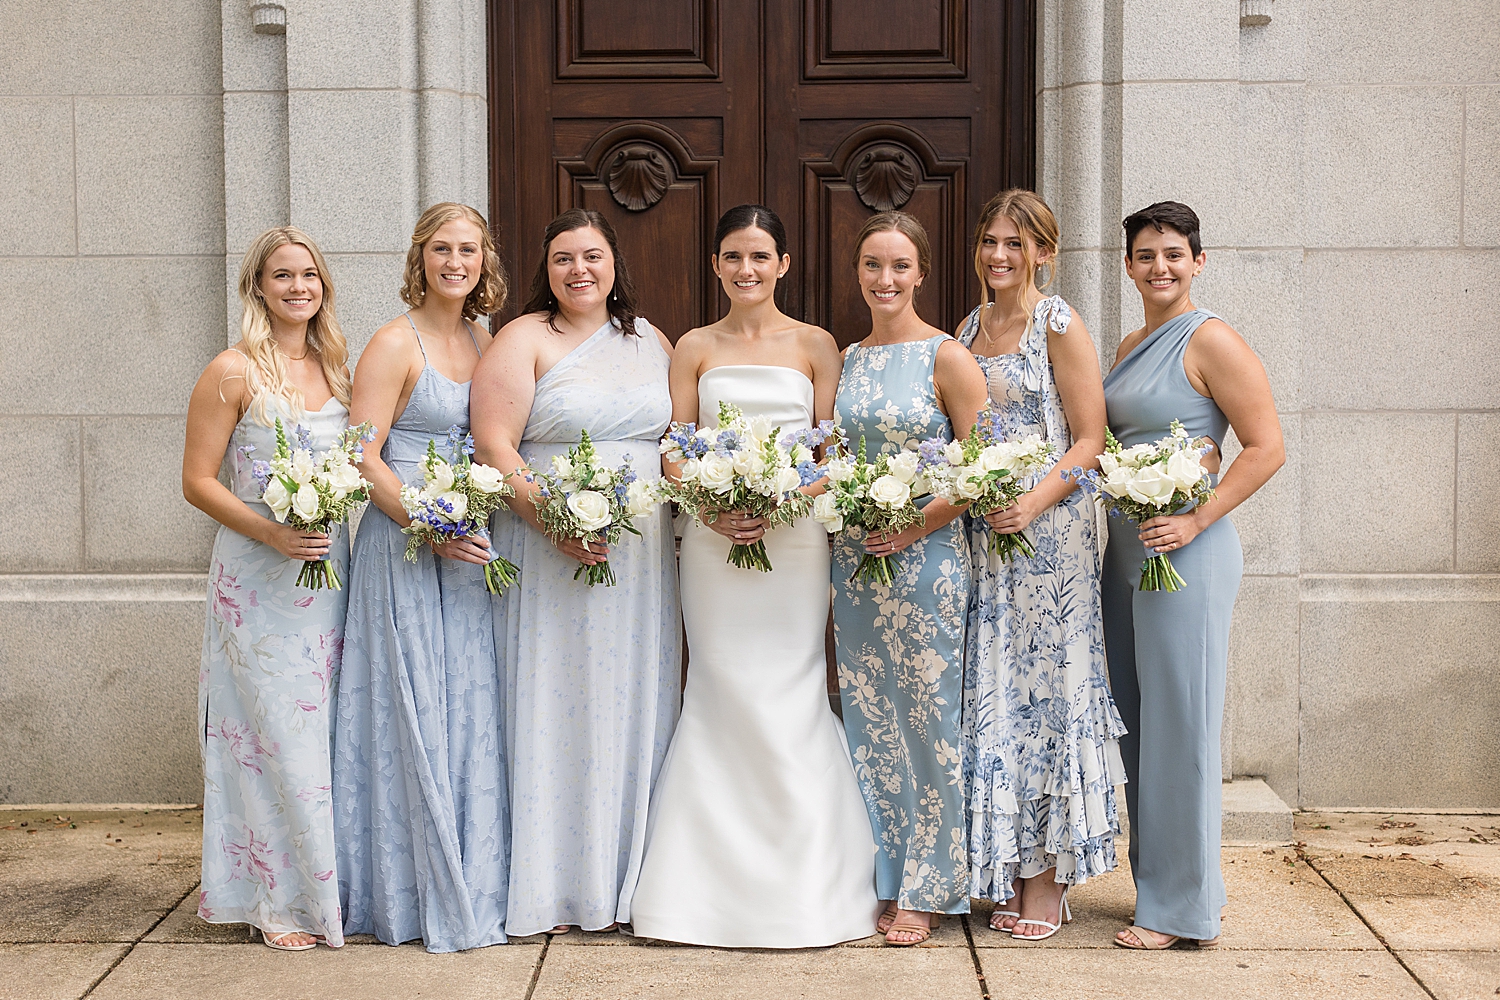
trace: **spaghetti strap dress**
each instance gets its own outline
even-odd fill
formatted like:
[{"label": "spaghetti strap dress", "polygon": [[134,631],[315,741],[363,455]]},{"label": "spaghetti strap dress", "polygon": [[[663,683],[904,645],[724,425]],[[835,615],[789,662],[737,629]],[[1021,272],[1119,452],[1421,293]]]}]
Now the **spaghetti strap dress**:
[{"label": "spaghetti strap dress", "polygon": [[[436,556],[428,546],[418,550],[415,564],[404,559],[407,537],[390,517],[372,503],[364,513],[355,537],[334,752],[334,792],[339,881],[347,933],[367,933],[390,945],[420,938],[429,952],[449,952],[505,942],[508,821],[499,682],[494,662],[492,610],[481,566]],[[424,367],[382,450],[382,458],[404,484],[419,485],[429,439],[444,448],[452,426],[467,434],[469,385],[447,379],[430,364],[423,348]]]},{"label": "spaghetti strap dress", "polygon": [[[1026,527],[1036,555],[1005,560],[989,551],[991,534],[982,517],[966,515],[975,567],[975,587],[969,609],[964,694],[965,765],[970,787],[972,896],[1002,902],[1012,896],[1014,878],[1030,878],[1055,867],[1055,882],[1076,885],[1116,867],[1114,839],[1120,830],[1115,786],[1125,780],[1118,744],[1125,730],[1109,692],[1099,593],[1101,549],[1094,500],[1083,490],[1074,490]],[[1073,313],[1060,296],[1038,302],[1017,353],[975,357],[986,375],[989,397],[1007,438],[1038,434],[1062,456],[1074,443],[1048,357],[1048,332],[1066,336]],[[980,306],[964,321],[958,340],[970,347],[979,329]],[[1034,483],[1051,472],[1037,472]]]},{"label": "spaghetti strap dress", "polygon": [[[1161,933],[1202,940],[1216,938],[1226,896],[1220,865],[1221,815],[1221,737],[1230,623],[1243,566],[1239,537],[1228,517],[1223,517],[1169,557],[1187,586],[1178,592],[1138,590],[1142,562],[1150,555],[1130,521],[1113,520],[1105,557],[1102,601],[1106,644],[1113,695],[1129,734],[1121,739],[1130,825],[1130,861],[1137,892],[1135,924]],[[1109,426],[1125,447],[1166,437],[1172,420],[1179,419],[1191,436],[1208,436],[1222,446],[1229,422],[1215,402],[1192,388],[1182,362],[1194,331],[1215,315],[1201,309],[1172,318],[1144,339],[1104,380]]]},{"label": "spaghetti strap dress", "polygon": [[[329,764],[331,698],[343,640],[346,591],[333,589],[309,590],[294,583],[304,563],[286,557],[272,547],[221,525],[216,535],[209,572],[207,611],[200,672],[198,733],[204,769],[203,853],[198,915],[210,923],[249,923],[270,936],[296,931],[314,934],[336,948],[343,942],[337,889]],[[253,461],[269,461],[276,450],[275,418],[281,418],[291,441],[302,440],[315,454],[331,446],[348,425],[348,411],[335,397],[316,412],[296,414],[280,399],[267,398],[264,423],[256,406],[237,423],[226,456],[231,491],[254,511],[271,518],[252,472]],[[334,527],[329,557],[344,578],[349,557],[348,531]]]},{"label": "spaghetti strap dress", "polygon": [[[960,711],[965,618],[972,575],[967,533],[959,517],[901,551],[898,575],[891,586],[850,580],[863,556],[865,531],[853,527],[834,536],[832,566],[837,664],[845,730],[876,844],[876,896],[908,910],[941,913],[968,913],[970,884],[966,810],[962,771]],[[953,339],[944,334],[924,341],[848,348],[835,402],[835,415],[853,447],[864,437],[868,456],[894,455],[932,437],[953,439],[950,420],[938,407],[932,374],[941,343]]]}]

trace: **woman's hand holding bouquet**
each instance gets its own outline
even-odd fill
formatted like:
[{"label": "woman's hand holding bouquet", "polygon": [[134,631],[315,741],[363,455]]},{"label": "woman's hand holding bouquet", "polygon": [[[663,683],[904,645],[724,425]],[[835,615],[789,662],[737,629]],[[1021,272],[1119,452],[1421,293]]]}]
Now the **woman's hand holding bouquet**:
[{"label": "woman's hand holding bouquet", "polygon": [[[490,515],[515,493],[498,469],[471,461],[474,450],[472,435],[463,435],[456,426],[449,431],[450,463],[439,457],[434,442],[430,440],[423,464],[423,487],[408,486],[401,490],[400,503],[412,521],[402,531],[409,536],[405,556],[408,561],[414,561],[421,545],[437,545],[460,538],[480,539],[488,547],[488,526]],[[491,594],[500,594],[518,578],[519,567],[495,554],[484,566],[485,584]]]}]

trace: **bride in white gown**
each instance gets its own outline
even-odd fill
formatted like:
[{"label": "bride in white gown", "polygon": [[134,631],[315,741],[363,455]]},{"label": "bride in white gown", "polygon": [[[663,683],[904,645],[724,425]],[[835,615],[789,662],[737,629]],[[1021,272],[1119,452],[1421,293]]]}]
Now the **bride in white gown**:
[{"label": "bride in white gown", "polygon": [[[791,948],[825,946],[874,934],[879,906],[874,891],[874,841],[842,730],[826,698],[824,638],[830,598],[828,541],[824,529],[810,517],[766,533],[763,521],[727,511],[710,527],[689,523],[681,547],[680,580],[690,659],[682,713],[650,804],[646,850],[630,911],[633,932],[641,937],[724,947]],[[718,224],[714,265],[732,305],[723,321],[685,334],[677,345],[670,375],[675,420],[715,424],[720,399],[736,404],[748,415],[770,415],[785,433],[830,417],[841,367],[837,346],[827,331],[791,320],[774,305],[774,285],[789,265],[782,222],[768,208],[748,205],[729,210]],[[727,564],[728,548],[763,536],[774,570],[766,573]]]}]

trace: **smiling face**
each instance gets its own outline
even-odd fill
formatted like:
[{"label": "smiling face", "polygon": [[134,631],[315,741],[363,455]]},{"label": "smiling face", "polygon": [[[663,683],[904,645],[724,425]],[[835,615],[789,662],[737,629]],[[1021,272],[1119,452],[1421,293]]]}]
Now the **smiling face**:
[{"label": "smiling face", "polygon": [[483,274],[483,237],[479,227],[467,219],[457,218],[444,223],[424,246],[422,252],[422,262],[428,291],[442,299],[463,301],[477,285]]},{"label": "smiling face", "polygon": [[312,255],[306,247],[296,243],[288,243],[276,248],[267,258],[261,272],[259,287],[271,316],[273,325],[301,326],[307,324],[320,309],[323,301],[323,282]]},{"label": "smiling face", "polygon": [[997,215],[981,237],[977,253],[981,272],[987,285],[999,295],[1013,294],[1034,280],[1034,268],[1051,259],[1051,252],[1038,247],[1034,241],[1021,233],[1013,220],[1005,215]]},{"label": "smiling face", "polygon": [[1193,255],[1188,238],[1175,230],[1166,227],[1160,232],[1150,225],[1137,235],[1125,261],[1127,273],[1135,283],[1147,308],[1170,310],[1176,303],[1189,297],[1193,277],[1200,273],[1206,261],[1206,254]]},{"label": "smiling face", "polygon": [[914,308],[914,298],[924,276],[920,271],[918,250],[910,238],[896,229],[870,234],[861,245],[858,262],[858,277],[863,296],[873,314],[894,316],[909,308]]},{"label": "smiling face", "polygon": [[713,265],[726,294],[733,304],[752,305],[770,298],[774,293],[776,281],[785,274],[790,264],[790,255],[777,255],[774,237],[756,226],[732,232],[725,237],[713,259]]},{"label": "smiling face", "polygon": [[573,313],[586,313],[604,304],[614,285],[615,277],[614,257],[603,234],[591,227],[583,227],[558,234],[548,247],[547,267],[550,287],[562,310]]}]

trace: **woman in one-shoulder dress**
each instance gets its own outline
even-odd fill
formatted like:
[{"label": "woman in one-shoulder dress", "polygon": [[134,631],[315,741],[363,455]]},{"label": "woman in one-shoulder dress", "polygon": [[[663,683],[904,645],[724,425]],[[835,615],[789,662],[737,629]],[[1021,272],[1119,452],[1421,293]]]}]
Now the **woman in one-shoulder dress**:
[{"label": "woman in one-shoulder dress", "polygon": [[[681,552],[682,602],[690,657],[682,714],[652,799],[645,858],[630,909],[636,935],[718,947],[813,948],[868,936],[875,931],[874,842],[839,722],[827,701],[825,639],[829,602],[829,549],[826,531],[810,517],[767,532],[764,520],[725,510],[708,527],[691,520],[685,528]],[[717,226],[713,263],[731,307],[725,319],[682,336],[671,365],[674,416],[681,421],[716,427],[720,400],[737,405],[748,416],[769,416],[784,435],[831,417],[840,368],[837,346],[827,331],[786,318],[774,304],[775,283],[790,265],[784,228],[776,214],[761,205],[743,205],[727,211]],[[727,559],[731,545],[763,538],[773,569],[767,572],[733,566]]]},{"label": "woman in one-shoulder dress", "polygon": [[493,622],[482,567],[490,556],[485,538],[461,538],[419,549],[415,563],[404,560],[408,519],[398,500],[402,485],[421,485],[428,441],[436,442],[440,455],[452,459],[449,431],[468,432],[468,381],[490,338],[470,320],[503,307],[506,291],[497,252],[481,215],[467,206],[443,202],[424,211],[413,232],[401,294],[411,311],[379,328],[361,356],[353,386],[353,419],[374,423],[379,456],[365,461],[373,502],[363,515],[354,545],[345,651],[340,683],[333,773],[339,880],[347,933],[370,933],[389,945],[420,938],[429,952],[449,952],[504,942],[507,822],[500,693],[493,665]]},{"label": "woman in one-shoulder dress", "polygon": [[[969,613],[964,695],[965,758],[970,784],[972,895],[1003,904],[991,916],[990,926],[1025,941],[1051,937],[1068,918],[1067,889],[1115,867],[1114,838],[1119,829],[1114,785],[1125,780],[1117,742],[1124,729],[1109,693],[1099,597],[1100,541],[1093,499],[1060,473],[1077,467],[1094,468],[1104,445],[1105,406],[1097,356],[1089,333],[1060,296],[1045,297],[1035,282],[1040,267],[1056,267],[1059,228],[1049,207],[1034,191],[1002,191],[985,206],[976,229],[975,268],[991,299],[968,315],[956,337],[973,352],[987,376],[990,400],[1006,438],[1036,434],[1057,449],[1051,465],[1013,505],[996,511],[970,511],[970,541],[977,579]],[[989,550],[995,532],[1027,534],[1036,554],[1005,559]]]},{"label": "woman in one-shoulder dress", "polygon": [[[635,521],[640,537],[626,533],[615,547],[550,540],[537,526],[532,484],[512,473],[511,514],[496,514],[494,548],[520,568],[520,581],[495,600],[497,649],[505,695],[512,840],[507,929],[511,935],[609,929],[629,920],[628,889],[637,878],[645,840],[649,792],[661,765],[676,720],[680,671],[680,624],[673,536],[665,507]],[[671,420],[668,380],[671,346],[660,332],[634,314],[635,295],[609,223],[599,213],[574,208],[555,219],[544,233],[543,252],[522,317],[504,326],[475,376],[473,399],[476,458],[509,474],[523,464],[543,468],[588,432],[602,463],[612,468],[628,458],[642,480],[660,478],[659,439]],[[574,575],[579,565],[607,558],[619,582],[591,587]]]},{"label": "woman in one-shoulder dress", "polygon": [[[1190,435],[1211,437],[1216,447],[1203,464],[1217,472],[1224,436],[1231,427],[1243,448],[1217,486],[1216,498],[1192,510],[1148,519],[1135,531],[1128,522],[1113,521],[1104,563],[1103,613],[1112,691],[1129,733],[1122,741],[1130,825],[1130,861],[1137,892],[1134,926],[1116,933],[1115,944],[1132,949],[1159,950],[1186,938],[1207,947],[1218,943],[1220,912],[1226,900],[1220,864],[1221,804],[1220,736],[1223,716],[1230,619],[1243,567],[1239,538],[1226,515],[1260,488],[1285,461],[1282,436],[1266,373],[1255,353],[1226,323],[1191,302],[1191,281],[1205,267],[1197,216],[1187,205],[1163,201],[1125,219],[1126,269],[1141,294],[1146,323],[1122,340],[1114,368],[1103,381],[1110,429],[1126,447],[1166,437],[1172,419],[1181,420]],[[1138,590],[1142,561],[1156,553],[1167,553],[1187,587],[1175,592]]]},{"label": "woman in one-shoulder dress", "polygon": [[[251,923],[273,949],[311,950],[319,939],[336,948],[343,942],[337,887],[329,769],[330,687],[339,664],[345,612],[345,591],[304,589],[295,583],[304,561],[331,559],[346,578],[348,535],[299,531],[271,518],[253,463],[272,459],[276,446],[275,421],[281,419],[291,442],[320,453],[348,427],[350,388],[345,341],[334,312],[334,289],[325,263],[315,244],[299,230],[283,226],[260,235],[246,253],[239,277],[243,339],[212,361],[195,387],[189,406],[183,473],[184,497],[220,523],[211,560],[200,679],[198,731],[205,776],[202,874],[198,914],[209,923]],[[217,478],[222,464],[229,469],[228,489]]]},{"label": "woman in one-shoulder dress", "polygon": [[[960,718],[964,625],[972,578],[968,542],[959,508],[935,497],[924,505],[925,522],[891,536],[868,535],[854,528],[835,536],[832,561],[835,633],[844,724],[875,838],[877,896],[888,903],[879,925],[890,945],[909,946],[927,940],[937,914],[969,912],[969,868],[966,805],[962,778]],[[864,437],[869,457],[914,449],[927,438],[966,438],[986,397],[984,374],[967,349],[917,316],[914,300],[923,278],[931,272],[931,253],[925,232],[915,217],[895,212],[873,215],[856,239],[854,256],[860,288],[873,317],[870,336],[847,349],[834,410],[852,446]],[[900,570],[892,586],[850,580],[864,554],[899,555]]]}]

